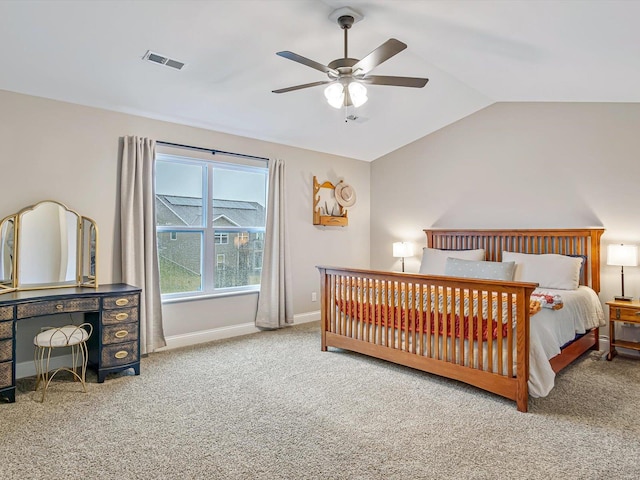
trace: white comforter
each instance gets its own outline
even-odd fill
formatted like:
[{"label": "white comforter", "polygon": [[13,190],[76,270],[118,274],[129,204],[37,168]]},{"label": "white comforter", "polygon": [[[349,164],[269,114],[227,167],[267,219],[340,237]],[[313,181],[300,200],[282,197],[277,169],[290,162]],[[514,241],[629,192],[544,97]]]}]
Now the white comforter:
[{"label": "white comforter", "polygon": [[561,347],[575,338],[575,334],[581,334],[592,328],[605,325],[604,313],[599,299],[595,291],[588,287],[581,286],[576,290],[561,290],[539,289],[543,291],[561,295],[564,305],[561,310],[553,310],[544,308],[530,318],[530,375],[528,384],[530,395],[534,397],[544,397],[550,392],[554,385],[555,375],[548,360],[560,353]]}]

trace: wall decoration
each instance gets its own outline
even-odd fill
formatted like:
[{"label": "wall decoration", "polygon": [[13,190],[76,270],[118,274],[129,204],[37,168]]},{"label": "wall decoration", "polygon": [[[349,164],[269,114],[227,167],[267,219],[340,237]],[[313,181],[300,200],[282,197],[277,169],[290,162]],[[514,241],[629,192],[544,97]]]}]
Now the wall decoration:
[{"label": "wall decoration", "polygon": [[[348,220],[347,209],[355,204],[356,200],[356,196],[355,191],[352,186],[347,184],[342,180],[335,185],[328,181],[319,184],[315,175],[313,178],[313,224],[327,226],[348,226]],[[320,205],[322,189],[327,189],[331,195],[330,199],[325,199],[324,205]]]}]

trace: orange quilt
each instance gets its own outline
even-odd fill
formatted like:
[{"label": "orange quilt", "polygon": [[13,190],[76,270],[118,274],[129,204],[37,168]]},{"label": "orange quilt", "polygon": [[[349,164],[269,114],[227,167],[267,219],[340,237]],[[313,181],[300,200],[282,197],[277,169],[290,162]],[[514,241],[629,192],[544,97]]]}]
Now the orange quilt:
[{"label": "orange quilt", "polygon": [[[491,338],[497,339],[501,328],[502,338],[507,336],[510,327],[508,312],[510,305],[512,310],[511,318],[515,321],[517,304],[514,296],[509,303],[509,294],[493,292],[482,292],[481,300],[478,292],[461,296],[458,290],[454,296],[450,288],[438,287],[437,293],[435,287],[430,287],[431,298],[428,302],[429,289],[423,292],[422,309],[410,288],[408,301],[405,301],[405,289],[402,283],[400,290],[400,299],[398,303],[398,289],[391,289],[388,293],[384,286],[378,296],[378,288],[370,288],[367,295],[361,295],[366,289],[362,290],[357,285],[352,287],[351,299],[339,299],[336,303],[340,311],[352,318],[371,324],[377,324],[383,326],[392,326],[397,329],[434,334],[452,336],[478,340],[478,323],[481,322],[481,340],[486,341],[489,337],[489,327],[491,323]],[[538,299],[531,299],[529,303],[529,311],[532,316],[541,310],[542,306]],[[389,301],[391,292],[394,294],[394,302]],[[502,306],[498,307],[498,298],[500,294]],[[388,301],[378,304],[379,297]],[[501,312],[503,318],[497,319]],[[366,302],[361,299],[366,296]]]}]

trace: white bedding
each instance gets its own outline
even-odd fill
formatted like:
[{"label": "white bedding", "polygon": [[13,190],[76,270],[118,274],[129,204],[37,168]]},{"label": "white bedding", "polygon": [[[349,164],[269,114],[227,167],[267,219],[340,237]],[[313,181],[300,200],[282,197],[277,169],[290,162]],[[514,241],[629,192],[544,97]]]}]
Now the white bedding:
[{"label": "white bedding", "polygon": [[576,334],[581,334],[592,328],[605,325],[604,313],[598,296],[590,287],[581,286],[576,290],[563,290],[541,289],[537,290],[561,295],[564,305],[562,309],[554,310],[544,308],[530,318],[530,363],[529,392],[532,397],[544,397],[550,392],[554,385],[555,375],[548,360],[560,353],[562,345],[574,339]]}]

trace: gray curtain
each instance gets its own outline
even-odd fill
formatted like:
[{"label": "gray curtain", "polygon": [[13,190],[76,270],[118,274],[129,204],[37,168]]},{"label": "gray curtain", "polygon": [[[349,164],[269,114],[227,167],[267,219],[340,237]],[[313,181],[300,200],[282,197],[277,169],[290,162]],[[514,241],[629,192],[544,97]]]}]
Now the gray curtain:
[{"label": "gray curtain", "polygon": [[255,325],[262,328],[274,329],[293,324],[293,307],[291,269],[287,237],[285,182],[285,166],[284,161],[277,159],[269,159],[269,168],[268,198],[265,236],[260,290]]},{"label": "gray curtain", "polygon": [[155,222],[155,140],[132,136],[124,137],[121,161],[120,200],[121,251],[122,261],[122,282],[142,288],[140,312],[140,337],[141,353],[150,353],[161,347],[166,345],[163,332]]}]

